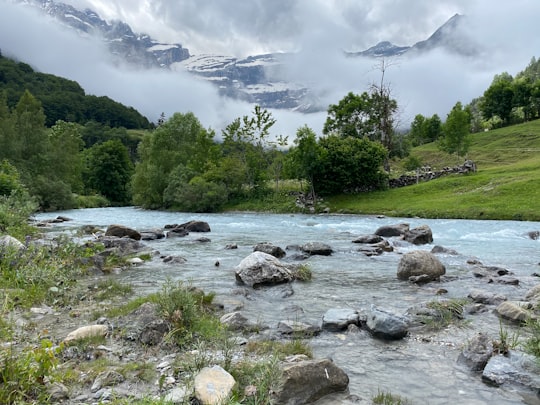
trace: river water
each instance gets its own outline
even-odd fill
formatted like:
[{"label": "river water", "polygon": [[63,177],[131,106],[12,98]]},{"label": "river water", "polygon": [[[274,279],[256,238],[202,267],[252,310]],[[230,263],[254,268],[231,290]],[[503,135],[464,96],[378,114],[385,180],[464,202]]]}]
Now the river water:
[{"label": "river water", "polygon": [[[540,222],[451,220],[445,219],[396,218],[354,215],[319,215],[247,213],[197,214],[150,211],[129,207],[62,211],[53,214],[67,216],[73,220],[55,226],[54,230],[74,234],[81,225],[94,225],[104,229],[111,224],[122,224],[141,231],[199,219],[209,223],[212,232],[205,234],[192,233],[185,238],[169,238],[144,243],[151,249],[159,251],[163,255],[178,255],[187,259],[185,264],[171,266],[162,263],[157,257],[148,263],[111,276],[131,285],[142,294],[158,290],[166,280],[183,280],[207,291],[214,291],[227,310],[241,309],[251,321],[275,327],[280,320],[293,320],[320,325],[323,314],[330,308],[366,309],[372,305],[400,314],[416,304],[443,298],[464,298],[474,288],[505,295],[508,299],[522,300],[528,289],[540,282],[533,273],[540,273],[540,241],[531,239],[527,232],[540,230]],[[337,365],[346,371],[350,379],[349,394],[367,400],[380,391],[401,395],[415,404],[538,404],[538,399],[508,387],[492,387],[483,383],[479,375],[471,372],[456,362],[462,346],[479,331],[487,332],[496,340],[499,336],[499,319],[490,311],[479,315],[467,315],[467,326],[452,326],[440,332],[419,335],[415,333],[400,341],[386,342],[371,338],[365,333],[324,333],[310,341],[315,357],[331,357]],[[234,274],[235,266],[253,251],[253,246],[261,242],[270,242],[283,248],[310,242],[323,242],[332,246],[334,252],[330,257],[312,256],[307,261],[313,274],[312,282],[295,282],[290,286],[278,286],[254,290],[237,285]],[[433,233],[434,242],[428,245],[414,246],[390,237],[395,250],[377,257],[368,257],[357,251],[359,246],[351,242],[358,236],[373,233],[381,226],[404,222],[413,227],[428,225]],[[431,250],[435,244],[457,251],[459,255],[437,255],[446,267],[446,275],[441,282],[418,286],[397,279],[396,272],[401,255],[411,250]],[[521,281],[518,286],[489,283],[472,275],[469,259],[510,270]],[[339,396],[320,401],[325,404],[339,403]],[[36,220],[53,218],[52,214],[38,214]],[[208,237],[211,242],[202,243],[195,241],[202,236]],[[441,287],[449,291],[441,297],[436,294]],[[224,249],[228,244],[237,244],[238,249]],[[511,325],[503,325],[512,334]]]}]

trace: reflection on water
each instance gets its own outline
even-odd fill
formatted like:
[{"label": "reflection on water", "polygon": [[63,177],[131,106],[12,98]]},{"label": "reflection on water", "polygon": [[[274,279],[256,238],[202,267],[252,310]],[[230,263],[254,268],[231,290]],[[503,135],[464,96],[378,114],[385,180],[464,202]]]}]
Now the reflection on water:
[{"label": "reflection on water", "polygon": [[[275,326],[279,320],[289,319],[320,324],[323,314],[330,308],[366,308],[373,304],[401,314],[416,304],[438,298],[436,291],[442,287],[448,291],[444,298],[465,298],[473,287],[505,295],[510,299],[522,300],[526,291],[539,281],[532,274],[540,271],[540,241],[530,239],[526,233],[540,229],[539,222],[444,220],[411,219],[337,215],[283,215],[250,213],[194,214],[147,211],[134,208],[104,208],[67,211],[53,214],[66,216],[74,220],[55,227],[55,231],[70,231],[89,224],[105,228],[110,224],[116,223],[142,230],[161,228],[168,224],[183,223],[193,219],[207,221],[211,228],[209,244],[195,241],[202,235],[193,233],[184,238],[169,238],[145,243],[149,248],[165,255],[177,255],[188,259],[183,265],[165,265],[158,259],[114,276],[143,292],[158,290],[166,279],[190,281],[194,285],[217,293],[217,297],[232,308],[242,304],[245,315],[253,321]],[[316,357],[329,356],[350,375],[350,393],[366,401],[379,391],[387,391],[404,396],[416,404],[483,403],[504,404],[526,403],[517,393],[483,384],[478,376],[455,364],[462,344],[479,331],[485,331],[497,339],[499,331],[499,320],[489,312],[471,317],[467,328],[451,328],[440,333],[420,337],[413,334],[405,340],[391,343],[374,340],[363,332],[348,334],[325,333],[311,341]],[[331,257],[314,256],[307,260],[313,273],[313,281],[306,283],[295,282],[291,287],[295,294],[290,295],[290,285],[256,290],[247,289],[235,283],[234,267],[251,252],[255,243],[270,242],[283,248],[314,241],[323,242],[333,246],[334,253]],[[448,276],[443,282],[419,286],[396,280],[397,263],[403,253],[416,249],[430,250],[436,244],[457,251],[459,255],[439,255],[446,267]],[[434,241],[432,245],[414,246],[393,238],[394,252],[375,257],[368,257],[358,252],[358,246],[351,242],[359,235],[373,233],[379,226],[407,222],[411,228],[426,224],[432,229]],[[473,258],[485,264],[507,268],[521,281],[519,286],[487,284],[485,280],[474,278],[466,261]],[[236,243],[239,249],[227,250],[225,245]],[[51,218],[52,214],[39,214],[36,219]]]}]

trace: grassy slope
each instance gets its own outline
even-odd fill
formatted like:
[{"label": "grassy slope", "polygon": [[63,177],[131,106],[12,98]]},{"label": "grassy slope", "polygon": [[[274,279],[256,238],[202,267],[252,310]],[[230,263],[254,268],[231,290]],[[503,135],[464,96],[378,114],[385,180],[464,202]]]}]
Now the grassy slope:
[{"label": "grassy slope", "polygon": [[[540,220],[540,120],[473,135],[468,157],[477,163],[478,173],[467,175],[454,175],[408,187],[358,195],[344,195],[327,198],[326,203],[334,211],[369,214],[383,214],[393,216],[415,216],[435,218],[455,218]],[[434,170],[459,163],[456,157],[439,152],[436,145],[430,144],[413,149],[412,154],[419,157],[424,164],[429,164]]]}]

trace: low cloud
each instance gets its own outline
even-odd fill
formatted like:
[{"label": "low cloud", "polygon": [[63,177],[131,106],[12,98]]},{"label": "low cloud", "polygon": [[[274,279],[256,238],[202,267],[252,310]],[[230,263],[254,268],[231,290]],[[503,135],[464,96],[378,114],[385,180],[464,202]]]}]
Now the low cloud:
[{"label": "low cloud", "polygon": [[[135,70],[113,64],[103,42],[79,36],[31,9],[0,0],[2,11],[0,15],[0,48],[4,55],[18,58],[42,72],[56,74],[79,82],[88,94],[105,95],[135,108],[155,122],[162,112],[169,116],[176,112],[193,112],[205,127],[212,127],[219,136],[224,127],[237,117],[250,114],[253,109],[252,105],[221,97],[214,86],[188,73],[157,70]],[[290,2],[286,13],[274,10],[274,2],[257,2],[261,12],[274,12],[280,19],[274,21],[274,27],[265,13],[255,22],[261,32],[256,38],[249,37],[251,25],[237,21],[257,11],[253,4],[212,31],[210,26],[226,14],[224,3],[208,1],[202,9],[210,12],[200,24],[208,24],[208,45],[219,34],[228,41],[237,38],[239,49],[248,49],[250,39],[255,39],[261,49],[271,47],[270,39],[283,48],[290,47],[296,50],[287,69],[288,77],[313,89],[322,106],[336,103],[349,92],[361,93],[380,80],[380,71],[375,60],[360,58],[346,58],[343,52],[347,45],[367,48],[380,40],[389,39],[401,45],[412,44],[397,41],[399,16],[397,10],[391,10],[396,19],[383,30],[370,30],[381,17],[382,5],[389,6],[388,0],[369,3],[370,7],[362,9],[354,5],[363,2],[343,1],[314,1],[310,10],[304,0]],[[506,71],[513,75],[524,68],[540,46],[540,38],[536,34],[536,16],[540,14],[540,3],[530,0],[518,0],[502,7],[486,7],[487,2],[450,1],[435,11],[432,0],[414,2],[416,11],[431,12],[439,20],[442,13],[465,12],[474,23],[469,31],[483,51],[482,58],[471,59],[435,50],[417,57],[394,59],[385,73],[385,79],[400,107],[400,121],[404,126],[418,114],[429,116],[437,114],[443,119],[457,101],[467,103],[484,93],[494,75]],[[272,112],[277,121],[274,131],[293,139],[299,126],[308,125],[320,134],[327,113],[306,114],[277,110]],[[185,12],[191,2],[145,1],[142,13],[149,22],[160,12],[162,22],[171,22],[174,18],[175,4]],[[422,32],[432,25],[431,19],[419,19],[422,37],[408,25],[403,30],[403,38],[421,40],[430,35]],[[126,13],[135,10],[134,2],[110,1],[109,14]],[[263,33],[279,28],[279,24],[297,24],[287,31],[264,37]],[[185,29],[195,35],[197,24],[193,24]],[[174,26],[166,28],[172,33],[182,28]],[[321,19],[324,13],[332,15],[330,19]],[[361,30],[366,30],[363,39],[359,39]],[[222,32],[231,32],[230,38]],[[394,37],[381,37],[386,33]],[[216,8],[212,15],[212,3]]]}]

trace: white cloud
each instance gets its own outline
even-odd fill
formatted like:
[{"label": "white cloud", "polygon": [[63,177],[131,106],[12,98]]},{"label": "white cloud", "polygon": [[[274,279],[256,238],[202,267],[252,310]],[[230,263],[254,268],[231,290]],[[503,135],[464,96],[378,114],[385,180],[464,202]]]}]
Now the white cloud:
[{"label": "white cloud", "polygon": [[[148,33],[160,40],[179,42],[192,51],[241,55],[280,50],[295,50],[288,72],[291,78],[313,87],[324,104],[336,103],[349,91],[360,93],[381,76],[372,60],[345,58],[341,51],[366,49],[382,40],[389,40],[399,45],[408,45],[426,38],[456,12],[465,13],[473,22],[469,31],[485,51],[481,59],[473,60],[433,51],[415,59],[404,58],[386,71],[386,78],[402,110],[402,119],[405,123],[419,113],[429,116],[436,113],[443,119],[456,102],[468,103],[473,98],[480,96],[489,85],[494,75],[507,70],[512,75],[523,69],[540,48],[540,38],[537,34],[537,17],[540,13],[540,2],[529,0],[499,3],[495,7],[491,1],[450,0],[439,2],[428,0],[374,0],[361,2],[353,0],[287,0],[265,1],[210,0],[154,1],[132,0],[83,0],[71,2],[76,6],[88,5],[108,19],[122,19],[129,23],[135,31]],[[214,87],[190,75],[177,72],[125,70],[112,65],[103,44],[76,36],[25,7],[17,6],[6,0],[0,0],[0,48],[5,55],[13,55],[44,72],[56,74],[78,81],[88,93],[108,96],[140,111],[154,122],[163,111],[168,117],[175,112],[192,111],[205,126],[215,128],[217,133],[235,118],[250,113],[253,106],[220,97]],[[306,124],[320,134],[326,113],[307,115],[284,111],[273,111],[277,132],[293,138],[297,128]]]}]

